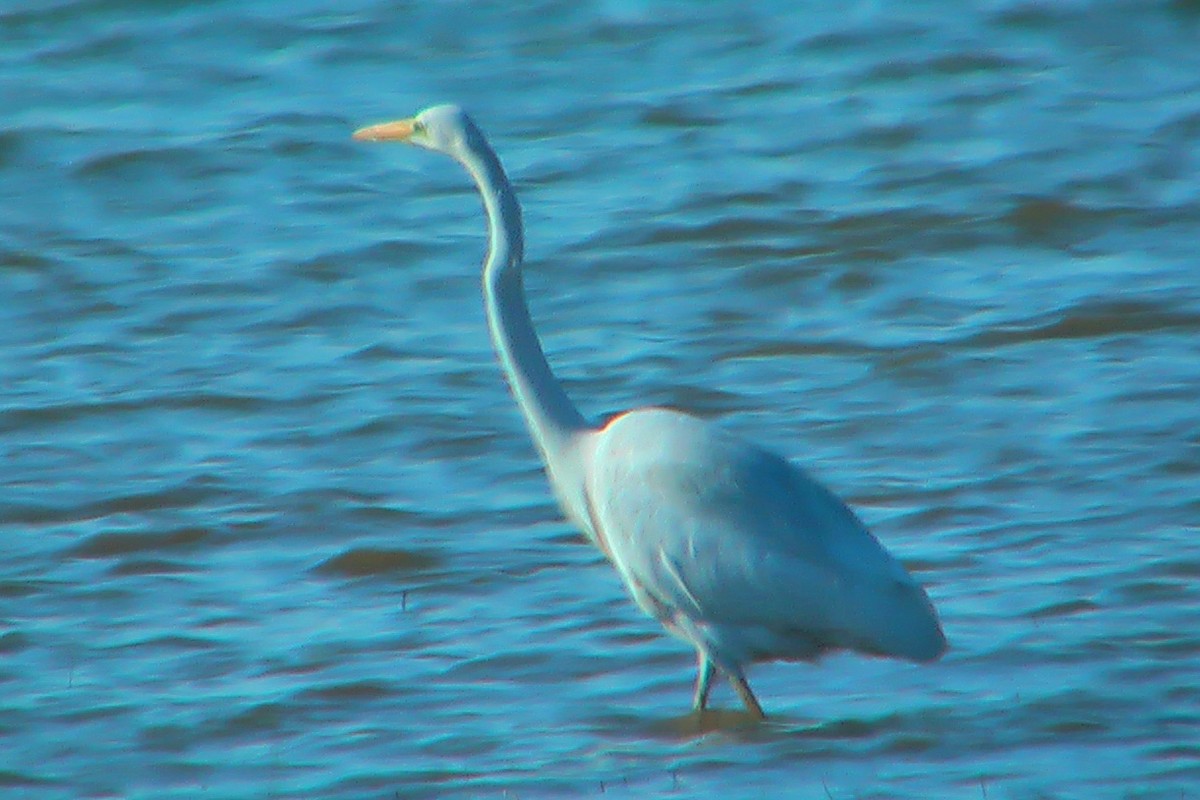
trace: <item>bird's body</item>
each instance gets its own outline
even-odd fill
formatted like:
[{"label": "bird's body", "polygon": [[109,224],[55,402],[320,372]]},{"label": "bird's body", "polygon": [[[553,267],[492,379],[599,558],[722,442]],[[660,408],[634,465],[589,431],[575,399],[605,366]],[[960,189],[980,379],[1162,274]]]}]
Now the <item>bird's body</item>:
[{"label": "bird's body", "polygon": [[518,203],[496,156],[472,121],[457,107],[439,105],[411,120],[366,128],[355,134],[360,139],[401,139],[450,154],[467,168],[480,188],[489,222],[489,250],[484,269],[485,301],[494,344],[565,515],[605,553],[638,606],[697,649],[699,669],[694,706],[705,708],[714,671],[725,673],[752,715],[763,713],[744,676],[744,665],[764,660],[808,660],[838,648],[921,661],[938,658],[946,646],[937,615],[923,590],[837,497],[783,457],[735,438],[690,414],[663,408],[634,409],[599,427],[590,425],[570,402],[549,369],[530,320],[519,275],[524,242]]},{"label": "bird's body", "polygon": [[734,438],[695,417],[666,409],[645,409],[620,416],[598,433],[586,472],[592,525],[641,608],[704,648],[720,668],[733,672],[738,664],[775,658],[809,659],[827,650],[846,648],[922,659],[937,656],[942,644],[937,625],[897,627],[874,611],[885,607],[904,616],[932,620],[925,595],[838,498],[792,464],[773,453]]}]

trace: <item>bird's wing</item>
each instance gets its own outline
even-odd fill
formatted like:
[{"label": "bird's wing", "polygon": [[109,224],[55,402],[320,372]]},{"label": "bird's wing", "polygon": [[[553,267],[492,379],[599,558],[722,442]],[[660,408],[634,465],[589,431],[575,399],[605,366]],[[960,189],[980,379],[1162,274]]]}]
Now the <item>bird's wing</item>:
[{"label": "bird's wing", "polygon": [[919,657],[911,654],[933,646],[928,624],[922,628],[923,643],[898,642],[896,632],[923,614],[937,624],[924,593],[839,499],[789,462],[761,448],[741,442],[694,418],[668,410],[635,411],[611,423],[599,436],[588,474],[588,497],[593,518],[616,566],[640,603],[661,619],[677,613],[703,625],[760,633],[778,639],[780,649],[789,635],[797,639],[796,649],[845,647]]}]

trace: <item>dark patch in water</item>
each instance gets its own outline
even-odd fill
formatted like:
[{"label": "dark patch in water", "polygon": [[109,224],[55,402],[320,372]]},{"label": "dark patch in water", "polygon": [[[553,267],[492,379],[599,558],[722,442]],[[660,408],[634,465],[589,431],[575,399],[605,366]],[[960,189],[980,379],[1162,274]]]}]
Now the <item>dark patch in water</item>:
[{"label": "dark patch in water", "polygon": [[104,532],[90,536],[70,551],[71,556],[82,558],[105,558],[140,552],[196,547],[206,543],[212,535],[211,530],[200,528],[186,528],[166,533],[154,532],[125,533],[121,532]]},{"label": "dark patch in water", "polygon": [[356,548],[328,559],[315,567],[315,571],[322,574],[352,577],[362,577],[399,572],[414,572],[429,569],[439,564],[439,559],[429,554],[404,550],[389,550],[373,548]]}]

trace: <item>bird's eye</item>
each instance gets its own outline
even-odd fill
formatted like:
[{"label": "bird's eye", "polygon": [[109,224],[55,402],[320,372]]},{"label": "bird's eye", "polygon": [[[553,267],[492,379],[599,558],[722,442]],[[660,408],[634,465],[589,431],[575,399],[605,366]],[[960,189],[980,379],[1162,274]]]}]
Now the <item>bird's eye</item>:
[{"label": "bird's eye", "polygon": [[424,123],[418,120],[414,120],[412,127],[414,133],[424,134],[426,132],[426,128]]}]

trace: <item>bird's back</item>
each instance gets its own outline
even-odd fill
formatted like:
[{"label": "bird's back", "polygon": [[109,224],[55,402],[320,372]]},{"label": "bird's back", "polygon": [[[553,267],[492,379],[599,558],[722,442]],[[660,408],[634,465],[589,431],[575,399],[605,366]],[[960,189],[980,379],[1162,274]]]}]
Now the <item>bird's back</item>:
[{"label": "bird's back", "polygon": [[737,663],[756,660],[812,658],[827,650],[844,648],[918,660],[934,659],[946,648],[937,617],[923,590],[838,498],[790,462],[766,450],[741,441],[692,416],[666,409],[643,409],[620,416],[596,434],[586,472],[586,490],[592,524],[638,603],[684,636]]}]

